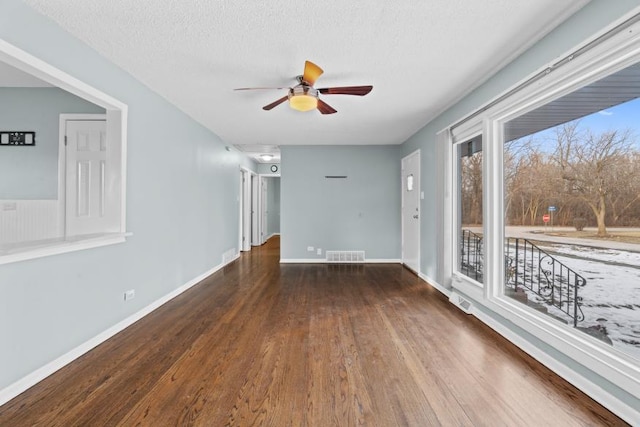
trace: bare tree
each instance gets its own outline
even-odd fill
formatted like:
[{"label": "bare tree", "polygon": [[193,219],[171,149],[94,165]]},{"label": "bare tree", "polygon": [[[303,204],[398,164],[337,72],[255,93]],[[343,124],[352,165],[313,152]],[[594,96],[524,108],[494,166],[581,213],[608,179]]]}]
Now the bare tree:
[{"label": "bare tree", "polygon": [[631,218],[640,218],[640,153],[634,152],[617,163],[614,178],[617,184],[614,191],[611,194],[611,217],[615,225],[620,223],[628,226]]},{"label": "bare tree", "polygon": [[461,186],[462,208],[462,223],[477,225],[482,224],[482,200],[483,196],[482,177],[482,152],[480,151],[470,156],[462,157],[460,162],[461,172]]},{"label": "bare tree", "polygon": [[510,224],[532,225],[541,220],[540,212],[550,203],[549,197],[553,195],[554,184],[557,175],[556,168],[548,159],[548,155],[541,151],[539,141],[531,138],[509,142],[505,144],[504,161],[505,199],[505,211]]},{"label": "bare tree", "polygon": [[565,191],[570,195],[586,203],[595,216],[598,229],[598,236],[607,236],[606,223],[607,208],[611,203],[611,197],[618,183],[616,179],[616,165],[622,162],[631,155],[635,142],[632,137],[630,130],[612,130],[601,133],[595,133],[588,129],[584,130],[579,130],[579,121],[573,121],[557,127],[555,135],[555,149],[553,158],[560,168],[562,173],[562,178],[566,184]]}]

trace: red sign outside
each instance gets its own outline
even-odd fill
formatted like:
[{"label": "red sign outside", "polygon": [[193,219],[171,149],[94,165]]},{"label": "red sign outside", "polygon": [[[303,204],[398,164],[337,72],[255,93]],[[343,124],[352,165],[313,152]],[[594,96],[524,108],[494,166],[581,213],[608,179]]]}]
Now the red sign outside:
[{"label": "red sign outside", "polygon": [[550,220],[550,215],[548,214],[544,214],[542,218],[544,223],[548,223]]}]

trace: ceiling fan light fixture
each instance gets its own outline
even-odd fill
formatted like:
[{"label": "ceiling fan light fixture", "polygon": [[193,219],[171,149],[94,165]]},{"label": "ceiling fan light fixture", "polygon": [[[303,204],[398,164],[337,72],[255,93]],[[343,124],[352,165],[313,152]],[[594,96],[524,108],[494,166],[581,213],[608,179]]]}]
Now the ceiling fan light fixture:
[{"label": "ceiling fan light fixture", "polygon": [[312,110],[317,108],[318,102],[317,97],[309,95],[294,95],[289,98],[289,104],[292,109],[303,112]]},{"label": "ceiling fan light fixture", "polygon": [[312,87],[304,85],[298,85],[298,86],[291,88],[288,95],[290,107],[295,110],[304,112],[316,109],[318,105],[318,92]]}]

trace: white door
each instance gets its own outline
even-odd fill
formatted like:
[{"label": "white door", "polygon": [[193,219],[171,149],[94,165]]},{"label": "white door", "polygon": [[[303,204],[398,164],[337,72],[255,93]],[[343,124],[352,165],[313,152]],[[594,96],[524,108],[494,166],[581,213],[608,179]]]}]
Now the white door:
[{"label": "white door", "polygon": [[110,172],[107,163],[107,153],[106,120],[67,120],[65,129],[66,155],[66,236],[82,235],[103,232],[108,224],[106,192],[106,181]]},{"label": "white door", "polygon": [[240,172],[240,186],[238,199],[239,203],[239,245],[240,251],[244,251],[245,233],[245,215],[244,217],[245,204],[244,200],[245,196],[245,187],[244,183],[245,179],[245,173],[242,169]]},{"label": "white door", "polygon": [[240,247],[242,251],[250,251],[251,249],[252,238],[251,234],[251,213],[252,205],[251,189],[252,191],[251,182],[251,173],[245,170],[241,170],[241,179],[240,202],[241,207],[240,218]]},{"label": "white door", "polygon": [[409,268],[417,273],[420,271],[420,151],[418,150],[402,159],[401,167],[402,171],[402,262]]},{"label": "white door", "polygon": [[261,189],[261,198],[260,202],[261,208],[261,215],[260,238],[261,244],[265,243],[268,236],[267,234],[268,222],[268,211],[267,207],[268,201],[267,197],[268,195],[268,181],[265,177],[261,177],[260,181]]},{"label": "white door", "polygon": [[259,200],[259,179],[257,175],[252,174],[251,177],[251,238],[251,244],[255,246],[260,245],[258,212]]}]

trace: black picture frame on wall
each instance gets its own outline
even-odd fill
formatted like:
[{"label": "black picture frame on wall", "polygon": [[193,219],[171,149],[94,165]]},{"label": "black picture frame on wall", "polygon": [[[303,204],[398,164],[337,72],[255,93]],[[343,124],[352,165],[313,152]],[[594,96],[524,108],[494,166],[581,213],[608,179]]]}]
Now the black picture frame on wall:
[{"label": "black picture frame on wall", "polygon": [[35,137],[35,131],[0,131],[0,146],[36,146]]}]

